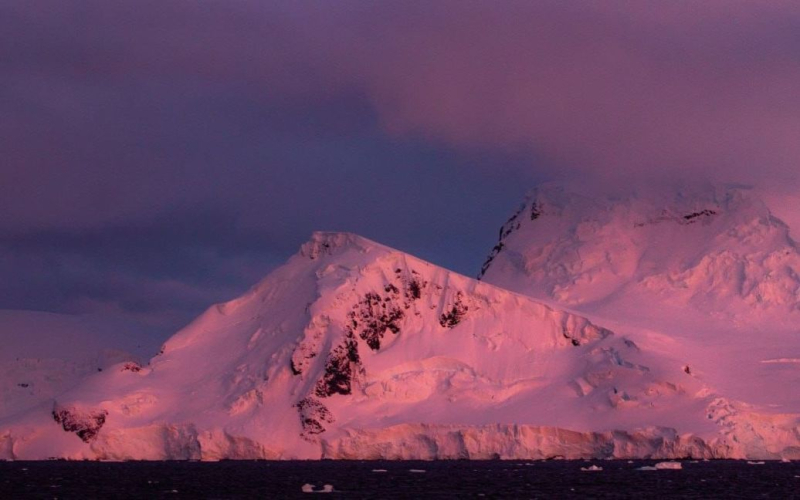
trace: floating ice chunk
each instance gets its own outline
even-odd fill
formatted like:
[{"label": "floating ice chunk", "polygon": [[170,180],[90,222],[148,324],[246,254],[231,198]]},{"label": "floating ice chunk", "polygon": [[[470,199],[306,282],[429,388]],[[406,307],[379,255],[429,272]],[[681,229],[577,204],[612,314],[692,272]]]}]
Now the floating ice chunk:
[{"label": "floating ice chunk", "polygon": [[604,469],[603,468],[596,465],[592,465],[589,467],[583,467],[582,466],[581,471],[601,471]]},{"label": "floating ice chunk", "polygon": [[385,469],[373,469],[372,472],[377,473],[383,473],[388,471]]},{"label": "floating ice chunk", "polygon": [[652,471],[659,470],[655,467],[651,466],[643,466],[639,468],[636,470],[647,471]]},{"label": "floating ice chunk", "polygon": [[311,484],[307,483],[301,487],[302,492],[307,493],[329,493],[333,492],[333,486],[329,484],[325,484],[321,490],[315,490],[315,486]]},{"label": "floating ice chunk", "polygon": [[427,470],[417,469],[410,469],[409,472],[414,473],[425,473],[426,471]]},{"label": "floating ice chunk", "polygon": [[747,464],[752,465],[762,465],[766,463],[763,461],[748,461]]},{"label": "floating ice chunk", "polygon": [[660,462],[655,465],[655,468],[659,470],[678,470],[682,469],[682,464],[679,462],[675,462],[672,461],[668,462]]}]

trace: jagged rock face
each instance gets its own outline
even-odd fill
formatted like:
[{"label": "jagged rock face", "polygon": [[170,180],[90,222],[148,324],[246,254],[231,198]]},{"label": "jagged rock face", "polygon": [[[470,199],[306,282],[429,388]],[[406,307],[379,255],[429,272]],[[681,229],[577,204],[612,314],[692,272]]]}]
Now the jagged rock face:
[{"label": "jagged rock face", "polygon": [[315,394],[319,397],[326,397],[336,394],[348,395],[352,393],[352,386],[354,375],[356,370],[364,370],[361,366],[361,360],[358,351],[358,344],[352,332],[348,332],[342,344],[333,349],[329,355],[326,363],[324,375],[318,381],[315,387]]}]

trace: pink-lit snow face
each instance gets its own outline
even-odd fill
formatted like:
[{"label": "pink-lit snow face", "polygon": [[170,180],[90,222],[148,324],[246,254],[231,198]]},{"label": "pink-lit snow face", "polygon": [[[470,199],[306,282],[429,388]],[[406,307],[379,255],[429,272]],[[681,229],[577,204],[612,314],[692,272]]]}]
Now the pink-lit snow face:
[{"label": "pink-lit snow face", "polygon": [[[240,298],[214,307],[169,339],[147,365],[121,360],[90,376],[76,371],[71,390],[63,386],[32,401],[27,391],[58,370],[55,366],[16,361],[0,388],[0,459],[42,459],[48,457],[117,460],[304,458],[376,459],[603,458],[797,458],[797,402],[790,388],[798,386],[788,371],[798,359],[784,356],[797,331],[776,331],[777,322],[758,326],[763,329],[732,328],[723,315],[684,317],[679,332],[660,329],[668,324],[656,318],[662,304],[643,304],[636,311],[654,318],[642,327],[627,313],[606,316],[617,325],[612,331],[589,319],[454,273],[351,233],[315,233],[296,255]],[[726,216],[709,212],[652,221],[658,228],[707,229]],[[535,225],[559,217],[545,203]],[[12,387],[17,376],[32,382],[26,387]],[[521,225],[509,237],[526,236]],[[610,311],[588,308],[593,315]],[[752,377],[754,364],[762,376]]]}]

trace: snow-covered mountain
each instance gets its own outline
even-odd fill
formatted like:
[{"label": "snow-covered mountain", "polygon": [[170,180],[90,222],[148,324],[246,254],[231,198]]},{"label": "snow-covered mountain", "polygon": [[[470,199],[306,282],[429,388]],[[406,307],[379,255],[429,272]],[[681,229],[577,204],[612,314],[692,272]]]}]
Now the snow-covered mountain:
[{"label": "snow-covered mountain", "polygon": [[[763,414],[800,415],[800,341],[800,254],[787,226],[774,215],[755,190],[742,186],[713,186],[702,184],[680,190],[619,195],[613,197],[593,195],[550,184],[534,190],[500,230],[499,240],[481,269],[479,279],[583,315],[635,340],[641,348],[678,359],[697,377],[714,390]],[[800,432],[796,417],[786,417],[795,433]]]},{"label": "snow-covered mountain", "polygon": [[773,215],[763,201],[748,188],[703,186],[687,191],[633,195],[612,199],[583,195],[549,184],[530,193],[526,201],[501,229],[499,241],[482,268],[479,278],[518,291],[572,305],[600,306],[617,301],[630,302],[632,294],[645,301],[714,313],[735,321],[761,320],[765,317],[792,318],[800,309],[800,254],[787,226]]},{"label": "snow-covered mountain", "polygon": [[447,458],[646,457],[800,457],[800,438],[795,415],[764,412],[730,399],[706,382],[701,367],[685,363],[682,350],[672,348],[671,339],[657,333],[630,328],[630,335],[599,326],[579,315],[559,310],[524,296],[456,274],[352,234],[317,233],[289,261],[239,299],[213,307],[170,339],[148,365],[121,363],[89,377],[81,385],[21,415],[0,419],[0,457],[21,459],[51,457],[118,459],[221,458]]}]

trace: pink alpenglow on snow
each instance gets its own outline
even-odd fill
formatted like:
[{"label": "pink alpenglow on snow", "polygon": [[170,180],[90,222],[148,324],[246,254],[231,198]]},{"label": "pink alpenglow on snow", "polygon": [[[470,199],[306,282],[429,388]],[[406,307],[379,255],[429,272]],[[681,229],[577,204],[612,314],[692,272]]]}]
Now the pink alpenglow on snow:
[{"label": "pink alpenglow on snow", "polygon": [[[767,333],[791,340],[775,318],[791,318],[797,311],[789,296],[794,258],[785,227],[758,201],[739,189],[714,191],[712,198],[696,197],[662,205],[634,198],[609,203],[550,188],[535,192],[501,232],[501,244],[477,281],[349,233],[316,233],[297,253],[239,299],[216,305],[169,339],[147,365],[127,361],[84,378],[79,384],[22,413],[0,416],[0,457],[8,459],[67,458],[127,459],[320,458],[372,459],[503,458],[800,458],[797,411],[783,381],[768,395],[726,380],[733,362],[743,364],[747,356],[780,359],[766,348],[754,349],[753,336]],[[751,375],[758,383],[780,374],[786,364],[754,361]],[[740,259],[748,264],[735,277],[720,270],[718,260]],[[736,300],[752,305],[752,314],[744,318],[725,306]],[[760,285],[743,286],[762,270],[774,278]],[[677,320],[656,305],[686,310]],[[601,245],[624,240],[626,250]],[[619,313],[635,304],[638,315]]]}]

